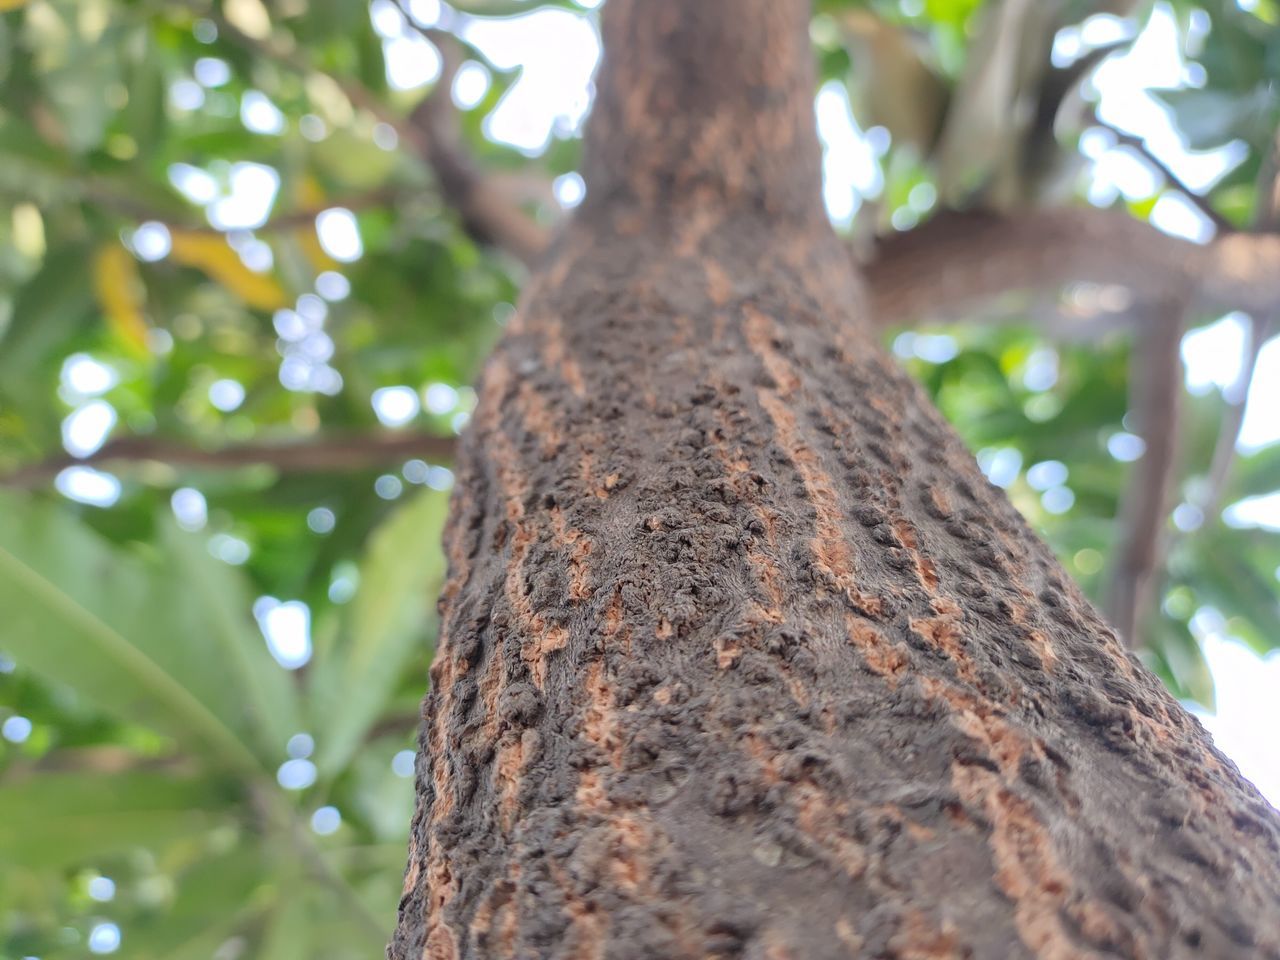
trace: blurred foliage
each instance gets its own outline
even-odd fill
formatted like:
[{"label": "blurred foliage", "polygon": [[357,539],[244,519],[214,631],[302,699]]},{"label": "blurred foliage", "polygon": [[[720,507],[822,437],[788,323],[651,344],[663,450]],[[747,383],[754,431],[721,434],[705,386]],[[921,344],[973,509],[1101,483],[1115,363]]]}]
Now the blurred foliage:
[{"label": "blurred foliage", "polygon": [[[104,951],[142,960],[375,957],[391,927],[412,804],[412,737],[434,632],[431,604],[443,572],[438,543],[450,473],[423,460],[305,472],[145,458],[39,474],[86,434],[216,450],[249,442],[284,445],[390,434],[371,402],[377,390],[403,388],[382,414],[397,430],[446,437],[464,427],[474,396],[465,388],[512,309],[524,268],[472,239],[399,124],[428,87],[388,84],[388,21],[430,54],[395,4],[309,0],[0,0],[0,474],[36,476],[0,493],[0,958],[69,958]],[[928,215],[936,199],[1006,203],[1088,185],[1075,128],[1031,123],[1026,104],[1087,103],[1048,58],[1056,31],[1099,11],[1143,22],[1144,3],[817,0],[813,30],[824,81],[847,85],[858,121],[892,135],[878,162],[884,190],[858,223],[905,229]],[[893,335],[894,349],[1093,597],[1104,590],[1121,492],[1131,469],[1107,450],[1127,426],[1130,341],[1122,329],[1082,342],[1056,342],[1022,309],[1000,321]],[[1224,216],[1244,225],[1277,113],[1280,8],[1275,1],[1173,3],[1196,82],[1161,94],[1186,142],[1199,149],[1239,140],[1243,157],[1209,196]],[[1208,604],[1260,652],[1277,644],[1276,533],[1228,526],[1217,515],[1169,532],[1171,544],[1145,655],[1178,696],[1212,702],[1212,685],[1189,621]],[[550,186],[578,165],[577,128],[558,122],[541,148],[517,150],[487,137],[487,121],[522,78],[472,48],[472,73],[485,79],[461,113],[464,141],[485,168],[519,186],[528,213],[550,226],[562,214]],[[1217,390],[1186,399],[1180,493],[1194,504],[1212,455],[1225,403]],[[1280,489],[1280,446],[1238,460],[1226,502]],[[492,1],[443,9],[457,23],[521,17],[543,7],[594,17],[578,4]],[[296,649],[268,649],[263,636],[287,620]],[[415,0],[407,10],[433,16],[439,5]],[[316,219],[337,217],[327,243]],[[1155,197],[1130,202],[1143,215]]]}]

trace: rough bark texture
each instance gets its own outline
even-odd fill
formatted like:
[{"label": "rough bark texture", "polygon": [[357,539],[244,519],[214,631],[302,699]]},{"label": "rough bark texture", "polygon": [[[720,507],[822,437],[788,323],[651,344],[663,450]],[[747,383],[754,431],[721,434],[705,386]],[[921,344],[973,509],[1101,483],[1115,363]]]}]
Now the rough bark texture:
[{"label": "rough bark texture", "polygon": [[483,377],[480,407],[459,456],[441,634],[422,731],[415,820],[392,960],[503,957],[617,958],[1280,957],[1280,823],[1189,715],[1133,660],[920,392],[876,346],[859,284],[820,207],[805,3],[800,0],[611,0],[605,11],[606,64],[588,142],[588,201],[535,278]]}]

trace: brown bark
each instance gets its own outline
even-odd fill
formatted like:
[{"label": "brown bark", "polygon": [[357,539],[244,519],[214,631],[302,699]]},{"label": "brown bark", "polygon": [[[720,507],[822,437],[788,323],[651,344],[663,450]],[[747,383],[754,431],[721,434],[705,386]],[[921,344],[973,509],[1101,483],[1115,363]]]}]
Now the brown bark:
[{"label": "brown bark", "polygon": [[424,714],[409,860],[391,960],[497,957],[627,958],[1280,957],[1280,822],[1190,716],[1135,662],[913,384],[878,349],[860,286],[820,209],[806,5],[802,0],[611,0],[603,14],[607,55],[588,139],[588,200],[536,275],[482,378],[480,407],[458,454],[459,481],[445,543],[451,572],[441,598],[442,634]]}]

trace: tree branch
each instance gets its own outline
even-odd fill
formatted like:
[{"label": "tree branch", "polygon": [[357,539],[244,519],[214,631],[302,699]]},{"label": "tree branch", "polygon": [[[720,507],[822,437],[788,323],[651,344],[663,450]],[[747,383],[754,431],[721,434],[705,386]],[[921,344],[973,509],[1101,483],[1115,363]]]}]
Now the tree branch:
[{"label": "tree branch", "polygon": [[[1201,507],[1206,516],[1211,516],[1219,509],[1235,457],[1238,439],[1245,417],[1248,395],[1256,370],[1261,349],[1275,324],[1280,322],[1280,311],[1274,310],[1267,312],[1255,311],[1251,316],[1242,351],[1240,371],[1235,381],[1224,392],[1227,409],[1222,420],[1211,462],[1205,494]],[[1280,130],[1272,139],[1271,146],[1261,165],[1256,185],[1256,200],[1252,229],[1255,234],[1273,234],[1280,229]]]},{"label": "tree branch", "polygon": [[937,316],[940,303],[950,317],[961,316],[999,295],[1018,290],[1038,291],[1078,282],[1125,287],[1136,302],[1162,300],[1172,287],[1186,289],[1204,305],[1273,315],[1280,307],[1280,236],[1230,233],[1203,245],[1170,236],[1120,210],[1073,207],[1029,211],[1012,216],[983,212],[942,212],[912,230],[882,239],[864,271],[872,303],[873,322],[884,327]]},{"label": "tree branch", "polygon": [[1177,457],[1179,412],[1183,381],[1180,354],[1181,338],[1188,310],[1186,292],[1173,288],[1159,301],[1138,307],[1136,312],[1152,314],[1143,320],[1131,360],[1131,414],[1136,432],[1146,445],[1142,456],[1131,471],[1118,519],[1119,533],[1113,555],[1112,578],[1106,602],[1107,616],[1132,649],[1142,645],[1144,619],[1151,603],[1156,574],[1163,566],[1167,519]]},{"label": "tree branch", "polygon": [[440,184],[442,199],[457,211],[468,234],[481,243],[503,249],[526,264],[533,264],[549,242],[548,232],[520,209],[496,178],[490,177],[464,147],[461,127],[451,97],[452,84],[462,60],[457,39],[445,31],[420,27],[406,12],[406,23],[436,46],[442,58],[442,71],[430,92],[406,118],[398,114],[360,84],[317,69],[305,58],[244,33],[220,16],[213,16],[216,24],[226,37],[254,54],[279,63],[298,73],[320,73],[331,78],[351,103],[391,126],[402,141],[430,166]]},{"label": "tree branch", "polygon": [[487,174],[466,148],[457,111],[452,100],[453,83],[463,59],[458,40],[446,31],[413,26],[435,45],[443,58],[441,72],[432,89],[409,116],[407,123],[423,147],[423,155],[435,174],[443,194],[458,213],[466,232],[480,243],[501,248],[528,265],[535,263],[549,242],[548,231],[521,210],[496,179]]},{"label": "tree branch", "polygon": [[1130,147],[1159,172],[1172,187],[1182,194],[1207,217],[1211,220],[1219,231],[1228,232],[1235,230],[1235,226],[1213,207],[1208,198],[1193,189],[1166,164],[1151,151],[1143,138],[1115,126],[1099,118],[1095,112],[1091,119],[1093,124],[1106,130],[1116,137],[1117,145]]},{"label": "tree branch", "polygon": [[425,153],[425,147],[419,140],[420,134],[399,115],[364,86],[341,76],[327,72],[315,66],[307,58],[281,48],[276,44],[246,34],[220,14],[212,10],[204,14],[212,19],[221,35],[256,56],[278,63],[292,71],[303,75],[314,74],[325,76],[338,87],[351,103],[392,127],[403,141],[412,145],[421,156]]},{"label": "tree branch", "polygon": [[21,468],[0,479],[0,484],[22,487],[34,486],[46,482],[64,469],[74,466],[101,466],[112,463],[135,462],[156,462],[168,465],[209,469],[232,469],[258,465],[270,467],[282,473],[309,472],[340,472],[364,470],[414,458],[438,461],[453,459],[454,439],[414,434],[331,435],[304,442],[268,444],[255,443],[208,449],[184,443],[148,437],[126,437],[109,442],[89,457],[77,458],[64,453]]},{"label": "tree branch", "polygon": [[1245,417],[1248,395],[1256,370],[1261,349],[1267,338],[1269,325],[1265,317],[1251,317],[1246,333],[1241,360],[1241,368],[1235,380],[1222,393],[1227,406],[1222,418],[1211,461],[1203,499],[1199,505],[1205,516],[1210,517],[1219,509],[1235,458],[1238,439]]}]

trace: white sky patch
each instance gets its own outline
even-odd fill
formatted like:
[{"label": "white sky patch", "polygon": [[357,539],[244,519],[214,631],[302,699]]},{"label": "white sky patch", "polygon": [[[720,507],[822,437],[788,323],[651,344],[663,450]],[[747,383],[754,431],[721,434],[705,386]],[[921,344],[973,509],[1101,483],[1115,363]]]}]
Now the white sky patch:
[{"label": "white sky patch", "polygon": [[169,96],[171,104],[180,111],[189,112],[197,110],[204,104],[205,98],[204,90],[195,80],[181,79],[172,84],[169,90]]},{"label": "white sky patch", "polygon": [[1202,637],[1202,647],[1213,676],[1216,690],[1217,711],[1212,714],[1195,711],[1220,746],[1273,805],[1280,806],[1280,770],[1275,743],[1275,731],[1280,730],[1280,699],[1274,695],[1280,687],[1280,651],[1273,651],[1265,657],[1260,657],[1244,645],[1217,632]]},{"label": "white sky patch", "polygon": [[527,153],[537,153],[545,147],[554,131],[569,133],[579,128],[590,104],[590,81],[602,49],[596,29],[588,18],[563,10],[542,9],[523,16],[498,19],[469,18],[462,35],[478,47],[498,69],[523,68],[519,77],[485,121],[484,128],[489,138],[512,145]]},{"label": "white sky patch", "polygon": [[335,833],[341,826],[342,818],[339,810],[333,806],[322,806],[314,812],[311,819],[311,826],[314,832],[323,836]]},{"label": "white sky patch", "polygon": [[1157,189],[1160,179],[1155,170],[1133,150],[1125,148],[1107,150],[1099,155],[1093,167],[1093,180],[1090,186],[1091,197],[1096,197],[1095,202],[1109,203],[1117,191],[1129,200],[1141,200],[1151,196]]},{"label": "white sky patch", "polygon": [[325,507],[317,507],[308,512],[307,517],[308,528],[315,533],[323,535],[330,533],[335,528],[336,518],[332,510]]},{"label": "white sky patch", "polygon": [[85,403],[62,421],[62,433],[63,445],[67,452],[77,457],[86,457],[100,448],[117,422],[118,416],[113,406],[105,400],[97,399]]},{"label": "white sky patch", "polygon": [[293,790],[300,790],[310,786],[315,782],[317,775],[317,770],[313,762],[306,759],[296,758],[285,761],[278,769],[276,778],[283,788]]},{"label": "white sky patch", "polygon": [[409,0],[407,7],[409,15],[420,25],[426,27],[436,26],[441,16],[442,10],[440,0]]},{"label": "white sky patch", "polygon": [[1250,497],[1230,505],[1223,513],[1223,520],[1229,526],[1237,528],[1259,528],[1280,533],[1280,490],[1270,494]]},{"label": "white sky patch", "polygon": [[415,758],[414,751],[406,749],[398,752],[393,757],[391,766],[394,773],[401,778],[407,778],[413,776],[414,772]]},{"label": "white sky patch", "polygon": [[402,12],[398,5],[392,0],[372,0],[369,6],[370,20],[375,32],[384,39],[394,39],[404,34],[407,26]]},{"label": "white sky patch", "polygon": [[1233,312],[1214,323],[1186,334],[1182,339],[1181,354],[1185,369],[1186,388],[1193,394],[1202,395],[1214,388],[1227,389],[1240,374],[1242,352],[1246,337],[1248,319],[1242,314]]},{"label": "white sky patch", "polygon": [[483,65],[475,61],[467,61],[460,66],[454,80],[452,91],[452,97],[456,105],[463,109],[469,109],[478,105],[487,94],[491,85],[491,77],[488,69]]},{"label": "white sky patch", "polygon": [[416,391],[408,386],[398,385],[375,390],[371,396],[371,405],[379,421],[386,426],[397,427],[405,425],[417,415],[420,409],[420,402]]},{"label": "white sky patch", "polygon": [[387,500],[393,500],[400,496],[403,491],[403,484],[399,478],[390,474],[385,474],[377,478],[374,484],[375,493],[380,497]]},{"label": "white sky patch", "polygon": [[319,242],[326,253],[338,262],[351,262],[359,259],[363,252],[363,248],[356,218],[350,210],[340,207],[323,211],[316,217],[316,229]]},{"label": "white sky patch", "polygon": [[206,499],[200,491],[189,487],[175,489],[171,497],[171,506],[177,522],[183,529],[193,532],[203,529],[207,522],[208,515]]},{"label": "white sky patch", "polygon": [[97,396],[111,389],[119,380],[118,374],[112,367],[84,353],[77,353],[69,356],[64,360],[60,374],[60,380],[64,389],[81,397],[90,397]]},{"label": "white sky patch", "polygon": [[240,117],[244,126],[252,132],[269,135],[278,135],[285,130],[285,116],[266,95],[256,90],[247,90],[241,100]]},{"label": "white sky patch", "polygon": [[12,743],[19,744],[26,742],[33,730],[33,723],[27,718],[20,715],[14,715],[5,719],[0,728],[0,736]]},{"label": "white sky patch", "polygon": [[1022,455],[1016,448],[1007,447],[1003,448],[986,448],[978,452],[977,457],[978,464],[993,485],[1003,488],[1009,487],[1018,476],[1022,465]]},{"label": "white sky patch", "polygon": [[198,58],[194,65],[193,71],[196,81],[206,88],[215,88],[225,85],[231,78],[230,68],[226,61],[212,57]]},{"label": "white sky patch", "polygon": [[823,165],[824,199],[829,215],[834,222],[842,226],[849,225],[865,197],[875,197],[884,187],[875,149],[855,123],[846,87],[837,81],[828,81],[819,91],[815,103],[818,134],[823,146]]},{"label": "white sky patch", "polygon": [[148,262],[158,261],[168,255],[172,246],[171,235],[166,225],[156,222],[146,222],[139,226],[132,234],[129,239],[134,254],[141,260]]},{"label": "white sky patch", "polygon": [[1141,458],[1145,452],[1146,446],[1145,441],[1140,437],[1134,434],[1126,432],[1118,432],[1111,435],[1107,440],[1106,446],[1109,454],[1119,462],[1132,462]]},{"label": "white sky patch", "polygon": [[237,162],[230,168],[228,180],[229,188],[227,193],[207,206],[207,215],[211,225],[220,230],[254,229],[263,225],[268,218],[280,185],[280,177],[275,169],[266,165],[250,162]]},{"label": "white sky patch", "polygon": [[310,630],[311,622],[309,607],[303,601],[293,600],[282,602],[273,597],[263,596],[254,603],[253,611],[272,655],[286,669],[295,669],[307,663],[311,656],[312,647]]},{"label": "white sky patch", "polygon": [[231,412],[237,409],[244,401],[246,394],[244,386],[234,379],[224,378],[215,381],[210,385],[208,394],[211,405],[223,412]]},{"label": "white sky patch", "polygon": [[251,238],[237,248],[237,252],[241,260],[247,268],[255,272],[264,273],[270,271],[274,264],[274,254],[270,245],[266,242],[257,238]]},{"label": "white sky patch", "polygon": [[325,271],[316,278],[315,287],[317,295],[330,302],[337,302],[345,299],[351,293],[351,285],[347,278],[340,273],[333,271]]},{"label": "white sky patch", "polygon": [[[1169,5],[1161,3],[1155,7],[1148,23],[1128,50],[1103,62],[1093,74],[1092,81],[1100,96],[1098,114],[1103,121],[1142,137],[1152,154],[1168,165],[1193,189],[1204,191],[1244,159],[1248,149],[1241,143],[1235,142],[1211,151],[1193,151],[1186,148],[1167,111],[1149,92],[1154,89],[1184,86],[1186,63],[1181,55],[1176,19]],[[1103,195],[1110,181],[1108,169],[1095,167],[1096,182],[1090,187],[1091,200]]]},{"label": "white sky patch", "polygon": [[402,90],[416,89],[434,81],[440,76],[441,62],[439,54],[435,47],[423,37],[415,33],[407,33],[392,39],[384,39],[383,44],[384,61],[388,83],[393,89]]},{"label": "white sky patch", "polygon": [[1280,361],[1280,337],[1275,337],[1264,344],[1260,352],[1256,369],[1248,395],[1246,413],[1238,439],[1238,450],[1249,453],[1280,440]]},{"label": "white sky patch", "polygon": [[101,922],[94,925],[90,931],[88,938],[88,946],[90,951],[95,954],[107,954],[114,953],[121,945],[121,934],[120,929],[115,923],[107,922]]},{"label": "white sky patch", "polygon": [[459,402],[459,393],[454,387],[443,383],[431,383],[424,392],[425,407],[430,412],[437,415],[442,415],[453,411]]},{"label": "white sky patch", "polygon": [[208,544],[208,549],[211,555],[231,565],[241,565],[248,561],[251,554],[251,549],[248,543],[238,537],[229,534],[221,533],[210,537]]},{"label": "white sky patch", "polygon": [[1170,192],[1160,196],[1152,208],[1149,219],[1151,224],[1165,233],[1186,239],[1196,243],[1206,243],[1213,237],[1215,230],[1214,226],[1207,216],[1182,195]]},{"label": "white sky patch", "polygon": [[55,477],[55,487],[63,496],[81,503],[104,508],[114,505],[120,497],[122,488],[119,480],[113,475],[82,466],[66,468]]},{"label": "white sky patch", "polygon": [[[1193,394],[1201,395],[1215,388],[1226,391],[1240,375],[1243,349],[1247,335],[1248,317],[1235,311],[1215,323],[1184,335],[1181,351],[1186,373],[1186,388]],[[1247,399],[1245,416],[1238,439],[1237,449],[1246,454],[1280,440],[1280,418],[1275,413],[1280,407],[1280,338],[1273,338],[1262,346]]]},{"label": "white sky patch", "polygon": [[585,182],[581,175],[575,172],[570,172],[557,177],[553,182],[553,191],[559,203],[566,209],[571,209],[579,205],[585,197],[586,191]]},{"label": "white sky patch", "polygon": [[385,122],[379,122],[374,127],[371,135],[374,145],[387,152],[395,150],[399,143],[399,135],[394,127]]},{"label": "white sky patch", "polygon": [[168,178],[175,188],[194,203],[204,206],[216,199],[219,192],[217,182],[213,175],[203,169],[187,163],[174,163],[168,169]]}]

